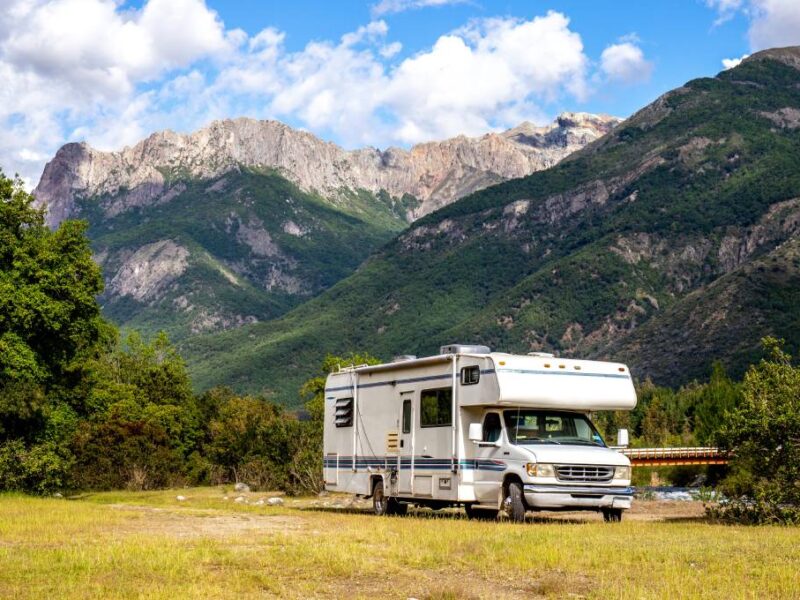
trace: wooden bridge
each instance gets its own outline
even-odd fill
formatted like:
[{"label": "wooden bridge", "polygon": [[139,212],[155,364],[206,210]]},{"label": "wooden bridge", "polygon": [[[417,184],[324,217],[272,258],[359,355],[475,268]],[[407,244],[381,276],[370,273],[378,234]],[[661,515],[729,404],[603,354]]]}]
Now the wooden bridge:
[{"label": "wooden bridge", "polygon": [[631,462],[632,466],[671,466],[694,465],[720,465],[727,464],[729,459],[727,453],[715,447],[685,447],[663,448],[618,448],[613,448],[628,457]]}]

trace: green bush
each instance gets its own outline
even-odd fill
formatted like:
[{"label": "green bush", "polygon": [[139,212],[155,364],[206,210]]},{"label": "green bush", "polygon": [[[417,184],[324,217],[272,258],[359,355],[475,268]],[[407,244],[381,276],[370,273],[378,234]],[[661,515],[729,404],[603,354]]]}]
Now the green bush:
[{"label": "green bush", "polygon": [[101,423],[83,422],[76,433],[72,446],[76,459],[71,474],[71,486],[77,489],[105,490],[126,488],[136,490],[155,489],[183,483],[183,456],[174,448],[171,440],[164,429],[144,421],[130,421],[111,418]]},{"label": "green bush", "polygon": [[743,397],[738,407],[728,413],[723,427],[717,436],[720,446],[732,452],[731,475],[723,482],[722,491],[730,500],[712,509],[712,515],[724,519],[756,523],[771,522],[800,523],[800,368],[793,366],[790,356],[782,350],[780,342],[771,337],[762,341],[769,355],[747,371],[742,386]]},{"label": "green bush", "polygon": [[49,494],[64,489],[73,458],[68,452],[51,442],[44,443],[27,447],[22,440],[12,440],[0,445],[0,490],[7,491],[26,491],[38,494]]}]

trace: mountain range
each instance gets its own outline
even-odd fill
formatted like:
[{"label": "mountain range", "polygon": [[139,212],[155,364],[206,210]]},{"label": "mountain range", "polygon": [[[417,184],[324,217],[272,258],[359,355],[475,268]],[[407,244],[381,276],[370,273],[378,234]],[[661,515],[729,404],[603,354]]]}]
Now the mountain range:
[{"label": "mountain range", "polygon": [[[53,159],[58,171],[82,176],[44,175],[36,194],[58,217],[85,216],[113,296],[116,284],[137,279],[122,274],[121,265],[149,243],[179,264],[206,251],[230,276],[242,280],[234,295],[247,284],[260,293],[265,279],[295,276],[305,297],[272,294],[257,322],[243,318],[222,331],[213,326],[182,337],[180,345],[199,387],[223,384],[251,392],[270,393],[291,405],[301,382],[316,370],[325,354],[365,351],[387,359],[396,354],[435,352],[440,344],[463,340],[513,352],[550,351],[558,354],[626,360],[637,378],[675,386],[706,375],[713,360],[721,360],[736,374],[757,356],[762,335],[784,337],[793,351],[800,341],[800,47],[757,52],[733,69],[685,83],[594,139],[528,174],[486,166],[514,162],[501,156],[446,169],[448,173],[407,188],[389,186],[388,179],[371,179],[373,187],[324,186],[325,179],[303,180],[284,166],[217,161],[213,167],[151,167],[152,182],[128,176],[125,159],[103,155],[114,183],[102,183],[85,161]],[[308,264],[290,256],[284,237],[287,222],[311,230],[292,210],[313,205],[331,211],[330,239],[351,252],[349,264],[326,279],[311,276],[344,263],[330,251],[318,251],[319,263],[302,276],[294,274]],[[119,322],[136,324],[147,313],[150,325],[179,321],[181,290],[206,285],[203,272],[187,286],[188,265],[171,283],[172,307],[155,315],[131,300],[123,313],[110,298],[108,313]],[[515,144],[539,149],[535,128],[527,125],[501,134],[442,142],[443,147]],[[264,264],[222,254],[221,248],[248,246],[261,248]],[[276,260],[275,246],[287,257],[279,275],[272,270]],[[86,156],[90,150],[67,146],[62,153]],[[176,223],[191,216],[194,224],[176,233]],[[333,173],[352,175],[354,167],[334,167]],[[194,147],[181,156],[201,156]]]},{"label": "mountain range", "polygon": [[550,126],[538,127],[526,122],[511,130],[475,138],[463,137],[417,145],[409,150],[368,148],[350,151],[274,121],[224,120],[186,136],[165,130],[119,152],[101,152],[84,143],[67,144],[50,160],[34,193],[39,203],[47,207],[48,224],[55,226],[65,218],[86,218],[96,256],[105,273],[104,312],[118,324],[150,332],[164,328],[176,341],[204,332],[222,330],[275,318],[331,286],[350,273],[371,253],[416,219],[481,188],[548,167],[611,130],[620,119],[577,113],[564,113]]}]

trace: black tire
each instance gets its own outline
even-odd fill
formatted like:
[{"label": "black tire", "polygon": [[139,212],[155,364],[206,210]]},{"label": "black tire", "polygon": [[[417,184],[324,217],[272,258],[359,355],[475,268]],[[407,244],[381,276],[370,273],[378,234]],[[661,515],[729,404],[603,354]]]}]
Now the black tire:
[{"label": "black tire", "polygon": [[389,514],[397,516],[406,516],[407,514],[409,505],[405,503],[400,502],[394,498],[389,498]]},{"label": "black tire", "polygon": [[602,509],[603,518],[605,522],[620,522],[622,519],[622,509],[607,508],[609,509]]},{"label": "black tire", "polygon": [[514,522],[524,522],[525,518],[526,508],[521,483],[513,482],[508,485],[508,492],[503,504],[506,512],[510,520]]},{"label": "black tire", "polygon": [[407,514],[408,505],[400,502],[394,497],[385,497],[383,483],[379,480],[374,483],[372,496],[373,500],[373,509],[375,514],[379,516],[392,515],[402,516]]},{"label": "black tire", "polygon": [[499,510],[474,508],[472,504],[465,504],[464,507],[466,514],[469,519],[482,520],[496,520]]}]

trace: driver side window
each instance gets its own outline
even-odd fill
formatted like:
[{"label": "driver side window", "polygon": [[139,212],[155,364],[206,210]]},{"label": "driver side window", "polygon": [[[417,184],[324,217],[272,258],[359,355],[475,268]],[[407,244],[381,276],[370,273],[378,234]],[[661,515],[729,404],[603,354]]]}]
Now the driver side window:
[{"label": "driver side window", "polygon": [[499,413],[487,413],[484,420],[483,427],[483,441],[488,442],[497,442],[501,437],[502,427]]}]

